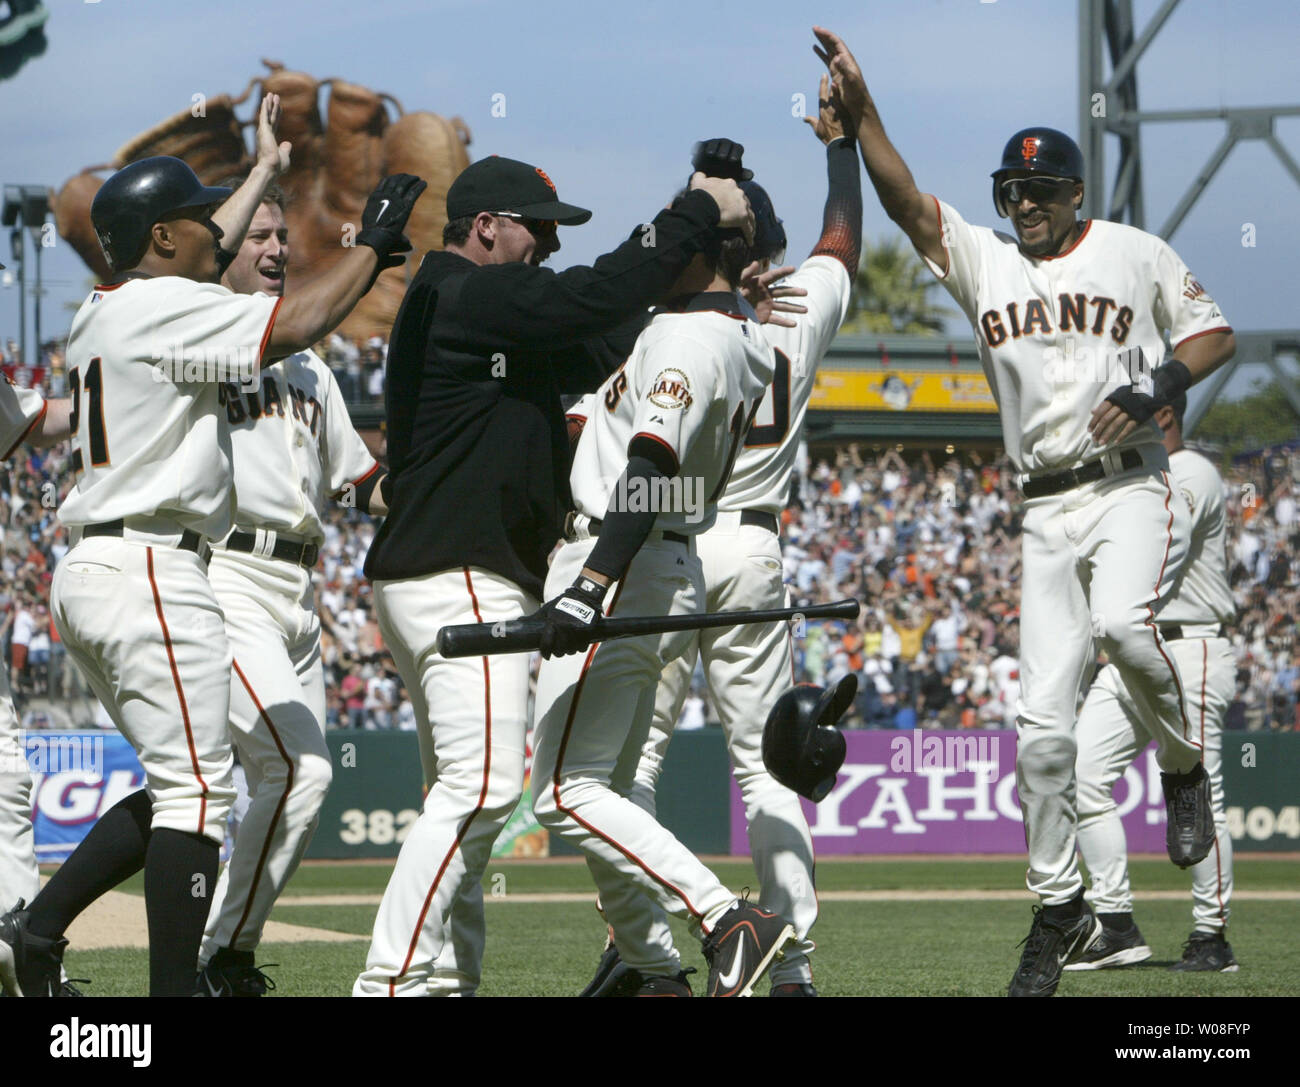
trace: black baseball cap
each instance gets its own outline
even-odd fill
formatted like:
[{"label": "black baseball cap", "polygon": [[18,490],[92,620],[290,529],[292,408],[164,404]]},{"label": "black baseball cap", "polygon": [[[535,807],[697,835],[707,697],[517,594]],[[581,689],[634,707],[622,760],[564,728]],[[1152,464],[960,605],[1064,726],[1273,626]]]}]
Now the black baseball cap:
[{"label": "black baseball cap", "polygon": [[510,211],[537,220],[552,220],[565,225],[578,225],[589,221],[592,211],[557,200],[556,186],[542,169],[520,161],[496,156],[491,156],[470,164],[457,177],[448,191],[446,200],[448,220],[453,220],[480,213]]}]

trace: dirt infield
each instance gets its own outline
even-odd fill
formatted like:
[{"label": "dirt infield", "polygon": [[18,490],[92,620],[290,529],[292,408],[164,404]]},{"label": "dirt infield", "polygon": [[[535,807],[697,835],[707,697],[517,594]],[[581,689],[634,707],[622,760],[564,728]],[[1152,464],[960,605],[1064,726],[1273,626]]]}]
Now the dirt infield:
[{"label": "dirt infield", "polygon": [[[122,948],[148,948],[147,922],[143,896],[118,892],[110,892],[94,904],[72,924],[67,933],[71,946],[77,949]],[[271,921],[266,924],[264,939],[269,942],[339,942],[365,940],[356,935]]]}]

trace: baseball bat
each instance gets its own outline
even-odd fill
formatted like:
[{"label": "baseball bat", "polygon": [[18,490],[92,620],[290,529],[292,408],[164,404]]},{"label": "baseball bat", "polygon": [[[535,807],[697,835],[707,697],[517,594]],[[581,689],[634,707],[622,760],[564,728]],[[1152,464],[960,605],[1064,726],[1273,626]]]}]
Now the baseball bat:
[{"label": "baseball bat", "polygon": [[[846,599],[833,603],[806,607],[661,616],[611,617],[600,619],[594,625],[592,642],[602,642],[617,638],[708,628],[789,620],[797,617],[807,619],[856,618],[861,608],[856,600]],[[436,637],[437,651],[446,659],[533,651],[538,649],[544,621],[534,616],[491,623],[451,625],[441,628]]]}]

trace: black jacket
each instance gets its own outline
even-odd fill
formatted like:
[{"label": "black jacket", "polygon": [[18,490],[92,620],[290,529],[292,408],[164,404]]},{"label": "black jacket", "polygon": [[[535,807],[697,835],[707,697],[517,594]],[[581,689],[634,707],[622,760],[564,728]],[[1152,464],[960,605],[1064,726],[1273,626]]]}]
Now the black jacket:
[{"label": "black jacket", "polygon": [[410,578],[464,566],[481,567],[509,579],[540,600],[548,555],[560,536],[565,513],[570,509],[568,441],[560,395],[592,391],[626,358],[653,302],[662,297],[713,233],[718,220],[718,207],[706,193],[690,193],[654,218],[652,235],[644,227],[592,266],[557,272],[523,263],[481,266],[452,253],[429,252],[412,282],[394,325],[385,376],[388,455],[393,484],[389,510],[366,560],[365,573],[371,579]]}]

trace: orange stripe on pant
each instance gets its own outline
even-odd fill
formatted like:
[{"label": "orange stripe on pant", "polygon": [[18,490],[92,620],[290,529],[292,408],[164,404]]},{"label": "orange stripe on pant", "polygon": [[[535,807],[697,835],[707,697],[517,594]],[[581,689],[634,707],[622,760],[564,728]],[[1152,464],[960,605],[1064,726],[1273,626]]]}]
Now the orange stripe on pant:
[{"label": "orange stripe on pant", "polygon": [[[562,803],[560,785],[563,762],[576,711],[593,658],[600,646],[598,642],[589,649],[573,693],[556,757],[556,764],[552,779],[553,797],[556,808],[589,832],[616,849],[640,868],[652,879],[681,900],[692,917],[702,922],[703,916],[680,889],[655,872],[640,858],[616,841],[582,818]],[[617,605],[624,583],[620,582],[606,615],[612,615]]]},{"label": "orange stripe on pant", "polygon": [[203,834],[205,828],[208,787],[201,774],[186,700],[181,679],[177,667],[168,627],[164,616],[160,595],[154,574],[153,547],[146,547],[147,573],[178,699],[193,770],[201,790],[199,821],[196,833]]},{"label": "orange stripe on pant", "polygon": [[[1147,604],[1148,616],[1145,622],[1152,634],[1157,650],[1169,669],[1173,678],[1178,698],[1179,711],[1183,726],[1183,736],[1186,740],[1189,726],[1184,707],[1184,695],[1177,669],[1165,652],[1154,619],[1154,610],[1152,604]],[[1169,519],[1166,530],[1167,534],[1166,548],[1159,574],[1153,590],[1158,603],[1160,585],[1163,579],[1173,541],[1172,528],[1175,513],[1169,508],[1172,495],[1167,473],[1162,471],[1161,476],[1166,488],[1165,508],[1169,513]],[[1201,746],[1203,751],[1203,736]]]},{"label": "orange stripe on pant", "polygon": [[[492,724],[491,713],[491,687],[489,657],[485,655],[482,659],[483,665],[485,698],[484,715],[485,723],[483,779],[479,798],[474,809],[461,824],[451,847],[442,860],[426,895],[408,946],[408,951],[397,976],[389,979],[388,996],[395,997],[396,983],[410,968],[427,915],[444,874],[453,856],[460,846],[470,826],[483,809],[488,792],[491,763]],[[476,622],[483,622],[478,601],[473,586],[470,570],[467,565],[463,570]]]},{"label": "orange stripe on pant", "polygon": [[248,918],[272,844],[274,834],[294,783],[294,770],[293,761],[286,750],[270,718],[238,663],[232,659],[232,665],[271,735],[277,749],[287,768],[285,789],[272,816],[257,864],[246,897],[245,907],[230,936],[229,946],[233,948]]},{"label": "orange stripe on pant", "polygon": [[[1202,677],[1200,703],[1200,735],[1202,752],[1205,744],[1204,731],[1207,675],[1208,669],[1208,639],[1203,639],[1202,644]],[[1226,909],[1223,899],[1223,881],[1221,855],[1217,832],[1214,843],[1216,866],[1216,897],[1219,904],[1220,920],[1226,922]]]}]

